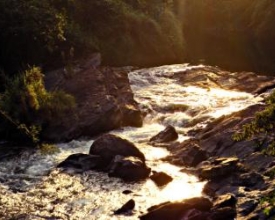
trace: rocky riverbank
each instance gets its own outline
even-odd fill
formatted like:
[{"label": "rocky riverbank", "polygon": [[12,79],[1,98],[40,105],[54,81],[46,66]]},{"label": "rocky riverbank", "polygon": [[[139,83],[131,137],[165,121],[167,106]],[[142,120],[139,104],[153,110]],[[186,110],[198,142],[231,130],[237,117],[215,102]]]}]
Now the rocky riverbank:
[{"label": "rocky riverbank", "polygon": [[[212,197],[223,195],[229,193],[233,194],[237,198],[236,207],[237,219],[274,219],[274,214],[271,210],[268,215],[264,210],[269,207],[261,201],[274,193],[274,176],[273,174],[275,158],[264,154],[255,141],[243,141],[237,142],[232,139],[233,134],[242,130],[242,125],[252,120],[252,116],[258,111],[262,109],[263,105],[255,105],[244,110],[233,114],[229,116],[223,117],[211,123],[204,129],[196,134],[193,140],[182,143],[180,147],[170,148],[174,153],[177,162],[184,164],[185,156],[189,158],[188,153],[199,157],[199,163],[193,164],[185,164],[196,169],[188,169],[192,172],[196,173],[200,178],[208,181],[203,192]],[[201,156],[202,152],[209,156],[206,158]]]},{"label": "rocky riverbank", "polygon": [[[237,142],[232,139],[233,134],[240,131],[243,125],[253,119],[253,115],[264,108],[264,103],[252,105],[244,109],[225,116],[218,117],[214,120],[210,118],[201,117],[207,121],[207,127],[198,125],[204,123],[200,118],[196,122],[192,121],[193,125],[197,124],[196,129],[190,129],[186,132],[193,138],[179,143],[177,142],[178,136],[175,128],[169,125],[166,129],[147,141],[155,147],[166,147],[172,154],[163,160],[165,160],[180,166],[184,166],[182,172],[190,173],[197,176],[203,181],[208,181],[203,190],[213,201],[207,199],[187,200],[182,202],[161,204],[155,207],[150,208],[148,213],[140,218],[153,220],[167,219],[163,216],[173,216],[173,219],[226,219],[230,220],[235,218],[240,219],[267,219],[273,215],[271,211],[269,216],[263,211],[267,209],[266,204],[261,203],[262,199],[268,196],[274,189],[274,184],[270,176],[270,172],[275,169],[274,165],[275,157],[265,155],[257,146],[254,141],[243,141]],[[240,91],[254,94],[260,98],[262,93],[275,86],[275,81],[273,77],[261,76],[249,72],[235,73],[224,71],[214,67],[203,67],[199,68],[176,72],[172,77],[185,87],[190,86],[194,86],[208,90],[217,89]],[[122,164],[119,168],[123,174],[127,166],[122,163],[127,164],[133,167],[134,161],[122,161],[121,158],[119,164]],[[160,174],[155,174],[160,182],[167,178],[165,173]],[[128,175],[134,176],[131,169]],[[172,109],[176,111],[179,109]]]},{"label": "rocky riverbank", "polygon": [[[0,191],[2,195],[0,203],[3,208],[0,217],[31,219],[51,218],[56,219],[131,219],[160,220],[205,219],[209,220],[258,219],[272,218],[273,210],[270,211],[270,216],[265,215],[266,205],[260,201],[274,189],[272,173],[274,169],[274,158],[263,154],[260,148],[251,141],[234,142],[231,135],[240,130],[243,124],[252,120],[254,113],[265,107],[262,101],[266,94],[262,93],[274,87],[275,81],[273,77],[257,75],[253,73],[234,73],[225,71],[215,67],[180,64],[132,71],[127,77],[128,68],[89,67],[80,65],[70,75],[62,70],[50,73],[46,78],[47,89],[62,89],[76,97],[77,108],[73,114],[66,117],[62,123],[53,124],[46,128],[44,138],[52,141],[69,140],[83,136],[93,136],[112,129],[127,125],[136,126],[144,125],[140,128],[126,127],[90,139],[74,141],[58,145],[61,152],[50,156],[36,152],[20,155],[13,159],[0,162]],[[202,190],[205,195],[200,198]],[[167,148],[171,153],[168,157]]]}]

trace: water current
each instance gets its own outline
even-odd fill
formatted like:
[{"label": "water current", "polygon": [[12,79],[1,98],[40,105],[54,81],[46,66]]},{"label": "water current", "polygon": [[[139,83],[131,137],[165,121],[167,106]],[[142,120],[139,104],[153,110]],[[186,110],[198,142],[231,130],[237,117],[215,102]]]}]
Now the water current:
[{"label": "water current", "polygon": [[[143,182],[133,184],[125,183],[116,178],[109,178],[106,174],[91,171],[83,173],[63,172],[55,168],[57,164],[73,153],[88,153],[93,140],[82,139],[58,144],[60,152],[50,155],[45,155],[40,152],[23,154],[16,160],[9,160],[0,163],[0,187],[2,195],[0,201],[1,207],[11,216],[23,219],[89,219],[101,220],[116,219],[136,219],[151,206],[167,201],[175,201],[193,197],[200,196],[205,183],[199,181],[196,177],[180,172],[181,168],[160,160],[170,154],[167,150],[149,145],[148,140],[168,125],[174,126],[180,135],[179,141],[189,138],[187,132],[193,129],[198,129],[203,127],[210,121],[223,115],[229,114],[261,101],[259,98],[245,92],[229,91],[219,88],[198,87],[191,84],[184,85],[177,80],[174,75],[188,70],[205,68],[202,66],[191,66],[180,64],[137,70],[129,73],[129,78],[134,95],[146,117],[142,128],[125,127],[111,132],[133,142],[145,154],[148,166],[157,171],[163,171],[172,176],[174,180],[163,188],[159,188],[149,179]],[[135,199],[136,206],[133,213],[127,216],[114,216],[112,212],[130,199]],[[125,190],[132,190],[131,194],[126,195],[121,192]]]}]

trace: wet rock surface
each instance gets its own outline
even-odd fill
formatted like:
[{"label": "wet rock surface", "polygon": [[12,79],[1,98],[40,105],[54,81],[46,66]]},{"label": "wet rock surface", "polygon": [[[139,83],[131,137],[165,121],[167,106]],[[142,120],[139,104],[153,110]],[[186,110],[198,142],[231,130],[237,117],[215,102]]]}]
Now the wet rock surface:
[{"label": "wet rock surface", "polygon": [[118,155],[117,155],[112,162],[108,173],[109,177],[117,177],[123,179],[124,181],[129,182],[138,181],[146,179],[149,175],[151,171],[151,169],[146,166],[145,162],[144,162],[140,159],[136,157],[125,157]]},{"label": "wet rock surface", "polygon": [[117,136],[110,134],[106,134],[101,136],[95,140],[90,148],[89,154],[93,155],[97,155],[101,156],[106,164],[106,165],[110,164],[115,157],[115,156],[119,155],[127,157],[128,156],[133,156],[138,158],[143,162],[145,162],[145,157],[144,155],[134,144],[127,140]]},{"label": "wet rock surface", "polygon": [[208,153],[204,150],[195,142],[189,141],[187,141],[177,145],[176,144],[169,147],[168,148],[173,154],[169,157],[167,157],[167,160],[177,157],[177,162],[180,166],[181,165],[189,167],[194,167],[196,166],[203,161],[207,159],[208,159]]},{"label": "wet rock surface", "polygon": [[123,205],[122,207],[115,211],[114,212],[115,216],[116,215],[126,214],[132,211],[135,207],[135,201],[132,199],[130,200]]},{"label": "wet rock surface", "polygon": [[173,178],[167,174],[163,172],[159,172],[153,171],[153,173],[150,177],[151,180],[155,182],[157,186],[162,187],[160,186],[164,186],[166,185],[173,180]]},{"label": "wet rock surface", "polygon": [[156,135],[151,138],[150,141],[151,142],[160,143],[164,143],[174,141],[178,139],[178,133],[177,133],[175,128],[172,126],[170,125],[168,126],[162,131]]},{"label": "wet rock surface", "polygon": [[181,202],[177,202],[173,203],[169,202],[162,204],[154,206],[148,209],[148,213],[140,217],[141,220],[162,220],[169,219],[178,220],[185,219],[186,215],[190,215],[190,211],[197,210],[195,211],[207,212],[211,209],[213,204],[208,199],[204,198],[193,198]]}]

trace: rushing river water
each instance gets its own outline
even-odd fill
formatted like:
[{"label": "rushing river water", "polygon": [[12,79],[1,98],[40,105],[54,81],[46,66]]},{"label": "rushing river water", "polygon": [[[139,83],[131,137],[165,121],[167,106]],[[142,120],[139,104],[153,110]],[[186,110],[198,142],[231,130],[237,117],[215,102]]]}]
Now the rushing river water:
[{"label": "rushing river water", "polygon": [[[163,171],[174,177],[173,181],[163,188],[159,188],[150,180],[133,184],[127,184],[116,178],[109,178],[106,174],[90,171],[83,174],[75,173],[64,173],[54,167],[72,153],[88,153],[93,140],[76,140],[69,143],[59,144],[60,152],[52,155],[44,155],[40,152],[32,154],[26,153],[16,160],[7,161],[0,163],[0,188],[2,193],[0,201],[2,209],[16,217],[23,219],[91,219],[101,220],[116,219],[138,219],[138,216],[151,206],[163,202],[180,200],[201,195],[204,183],[199,181],[193,176],[180,172],[180,168],[160,160],[170,154],[167,150],[150,146],[148,140],[168,125],[172,125],[176,128],[180,135],[179,141],[190,138],[186,135],[189,130],[204,127],[208,122],[225,114],[229,114],[261,101],[261,99],[244,92],[229,91],[219,88],[208,88],[191,85],[183,86],[174,78],[174,74],[188,70],[203,68],[203,66],[189,66],[182,64],[132,71],[129,75],[130,83],[136,99],[140,104],[141,109],[147,114],[142,128],[132,128],[128,127],[110,132],[134,142],[146,156],[148,166],[157,171]],[[114,216],[112,212],[130,199],[135,199],[136,205],[133,214],[128,216]],[[125,190],[132,190],[131,194],[126,195],[121,192]]]}]

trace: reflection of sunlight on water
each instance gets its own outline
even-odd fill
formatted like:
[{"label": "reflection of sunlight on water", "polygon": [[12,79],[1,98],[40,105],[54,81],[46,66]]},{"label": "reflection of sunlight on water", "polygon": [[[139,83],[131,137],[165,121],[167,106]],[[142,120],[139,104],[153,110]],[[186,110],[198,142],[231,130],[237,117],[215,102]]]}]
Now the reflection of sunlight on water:
[{"label": "reflection of sunlight on water", "polygon": [[[153,147],[149,146],[150,147],[146,146],[145,146],[141,148],[141,150],[146,156],[146,160],[151,161],[159,160],[160,159],[165,157],[169,155],[168,151],[162,148]],[[148,149],[149,148],[151,149]]]},{"label": "reflection of sunlight on water", "polygon": [[200,182],[196,183],[189,183],[189,185],[187,179],[175,180],[167,185],[161,192],[161,196],[165,198],[170,201],[179,201],[188,198],[197,197],[201,196],[201,193],[205,183]]},{"label": "reflection of sunlight on water", "polygon": [[181,172],[179,167],[172,165],[168,163],[160,163],[162,164],[158,164],[155,168],[156,171],[162,171],[172,176],[174,180],[160,190],[159,196],[164,200],[175,201],[198,196],[201,196],[201,194],[203,187],[205,183],[203,182],[198,182],[198,180],[195,176],[191,176]]}]

